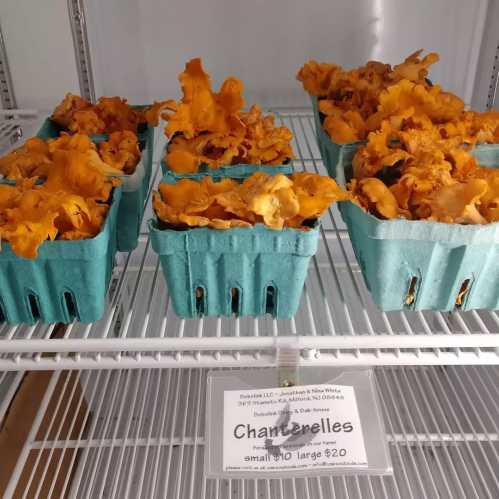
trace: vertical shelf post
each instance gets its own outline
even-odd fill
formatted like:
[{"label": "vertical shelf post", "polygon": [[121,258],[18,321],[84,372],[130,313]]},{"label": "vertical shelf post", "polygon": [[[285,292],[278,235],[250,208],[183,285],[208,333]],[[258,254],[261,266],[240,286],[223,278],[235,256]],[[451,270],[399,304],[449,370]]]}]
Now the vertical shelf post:
[{"label": "vertical shelf post", "polygon": [[13,87],[7,55],[5,43],[1,27],[0,25],[0,98],[3,109],[15,109],[17,105]]},{"label": "vertical shelf post", "polygon": [[80,89],[81,96],[92,102],[95,102],[95,92],[89,44],[88,39],[85,15],[85,10],[83,0],[67,0],[69,18],[74,46],[76,63]]}]

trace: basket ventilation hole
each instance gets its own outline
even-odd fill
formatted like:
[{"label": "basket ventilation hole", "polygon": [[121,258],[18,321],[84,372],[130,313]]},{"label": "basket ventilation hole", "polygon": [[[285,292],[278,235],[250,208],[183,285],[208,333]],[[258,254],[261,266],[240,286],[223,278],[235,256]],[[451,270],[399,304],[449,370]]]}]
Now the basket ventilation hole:
[{"label": "basket ventilation hole", "polygon": [[239,313],[239,309],[240,293],[238,288],[231,288],[231,309],[232,313],[237,314]]},{"label": "basket ventilation hole", "polygon": [[37,320],[38,319],[40,318],[40,310],[39,306],[38,299],[35,294],[29,294],[28,296],[28,300],[31,312],[33,319]]},{"label": "basket ventilation hole", "polygon": [[6,320],[6,316],[4,311],[2,302],[0,300],[0,322],[4,322]]},{"label": "basket ventilation hole", "polygon": [[410,282],[409,288],[405,299],[405,305],[409,306],[413,304],[415,300],[417,285],[418,281],[418,277],[414,276],[413,276]]},{"label": "basket ventilation hole", "polygon": [[64,293],[64,301],[68,314],[70,318],[74,318],[77,317],[77,309],[76,302],[72,293],[68,291],[67,291],[65,292]]},{"label": "basket ventilation hole", "polygon": [[464,299],[467,293],[469,292],[470,288],[470,279],[465,279],[467,280],[464,280],[457,295],[455,303],[457,307],[461,307],[463,304]]},{"label": "basket ventilation hole", "polygon": [[276,290],[274,286],[268,286],[266,290],[266,313],[273,314],[275,313],[276,299]]},{"label": "basket ventilation hole", "polygon": [[205,313],[205,293],[203,288],[201,287],[197,287],[195,291],[195,298],[196,314],[201,315]]}]

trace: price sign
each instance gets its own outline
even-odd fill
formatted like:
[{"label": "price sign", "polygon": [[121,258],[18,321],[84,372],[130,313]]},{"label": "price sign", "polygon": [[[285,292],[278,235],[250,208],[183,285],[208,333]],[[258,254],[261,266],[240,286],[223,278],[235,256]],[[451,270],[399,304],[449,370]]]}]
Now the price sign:
[{"label": "price sign", "polygon": [[325,384],[270,389],[238,390],[224,391],[223,454],[223,471],[269,472],[306,469],[311,470],[347,468],[368,468],[364,439],[354,387],[341,385]]}]

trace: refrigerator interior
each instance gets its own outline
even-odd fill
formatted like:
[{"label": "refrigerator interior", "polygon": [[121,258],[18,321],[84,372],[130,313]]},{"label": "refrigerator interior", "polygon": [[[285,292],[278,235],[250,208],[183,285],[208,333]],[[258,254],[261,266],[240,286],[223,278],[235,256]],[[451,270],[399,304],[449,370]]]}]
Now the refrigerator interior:
[{"label": "refrigerator interior", "polygon": [[[104,318],[93,324],[0,326],[0,433],[28,372],[46,376],[47,384],[12,469],[3,497],[129,497],[278,499],[375,498],[491,498],[499,496],[499,340],[499,316],[496,311],[450,312],[380,312],[371,300],[338,210],[334,209],[324,216],[318,252],[311,263],[299,311],[292,320],[275,320],[270,317],[179,319],[173,312],[159,262],[150,245],[146,221],[151,217],[150,197],[161,176],[159,162],[166,141],[159,127],[155,136],[154,168],[138,249],[118,256]],[[69,91],[91,96],[121,95],[138,104],[178,95],[177,75],[189,57],[201,55],[217,86],[226,74],[237,74],[245,83],[247,104],[260,103],[293,131],[294,169],[325,173],[314,135],[313,116],[304,93],[294,76],[300,65],[310,57],[354,67],[373,57],[395,63],[419,47],[440,52],[441,60],[431,75],[480,110],[493,105],[496,98],[499,7],[495,2],[358,0],[354,2],[294,1],[211,2],[142,0],[74,1],[51,0],[42,8],[21,9],[19,1],[7,0],[0,5],[0,87],[1,93],[0,152],[5,152],[35,133],[49,110]],[[277,480],[206,480],[203,476],[205,381],[209,369],[268,368],[277,364],[276,350],[292,342],[300,349],[300,366],[374,366],[394,474],[386,477],[330,477]]]},{"label": "refrigerator interior", "polygon": [[[54,371],[6,490],[5,497],[41,497],[51,497],[58,479],[57,489],[62,496],[77,497],[258,498],[374,498],[473,498],[496,497],[499,493],[498,468],[499,372],[496,366],[462,366],[456,367],[376,367],[376,378],[394,472],[393,476],[378,477],[354,476],[329,476],[300,479],[208,480],[203,478],[204,418],[206,369],[129,369]],[[67,412],[69,406],[78,408],[71,414]]]}]

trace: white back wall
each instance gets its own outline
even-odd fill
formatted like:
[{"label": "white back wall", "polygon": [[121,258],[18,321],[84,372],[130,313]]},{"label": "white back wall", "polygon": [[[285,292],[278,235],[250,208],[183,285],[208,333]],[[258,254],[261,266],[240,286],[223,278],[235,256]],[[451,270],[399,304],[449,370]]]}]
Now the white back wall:
[{"label": "white back wall", "polygon": [[[486,18],[486,24],[480,48],[480,52],[473,93],[472,106],[477,109],[485,109],[488,99],[489,93],[494,93],[493,88],[490,87],[491,81],[492,69],[499,70],[499,61],[495,58],[499,51],[499,2],[493,1],[489,3]],[[495,109],[499,108],[499,100],[496,96]]]},{"label": "white back wall", "polygon": [[419,47],[439,52],[442,60],[432,71],[432,78],[470,102],[487,6],[486,0],[371,0],[203,0],[87,0],[87,21],[94,45],[100,47],[95,53],[95,71],[100,91],[105,94],[118,93],[127,95],[134,103],[179,96],[177,77],[188,58],[200,56],[217,86],[227,74],[239,76],[245,83],[248,103],[259,102],[265,105],[307,105],[307,99],[294,77],[298,69],[307,59],[333,61],[348,67],[359,65],[373,58],[395,63]]},{"label": "white back wall", "polygon": [[[487,0],[299,0],[85,0],[97,95],[124,95],[134,104],[179,96],[177,77],[190,57],[201,56],[217,87],[228,74],[238,76],[245,81],[247,104],[294,106],[307,105],[308,101],[295,77],[298,68],[308,59],[333,61],[350,68],[373,58],[395,63],[414,50],[422,48],[439,52],[442,60],[432,69],[431,78],[470,102],[473,92],[487,9]],[[18,106],[50,109],[67,91],[78,92],[78,82],[66,0],[0,0],[0,22],[5,37]],[[486,75],[481,74],[480,87],[485,89],[489,68]],[[474,102],[484,103],[475,93]]]},{"label": "white back wall", "polygon": [[19,108],[51,109],[61,98],[66,91],[79,92],[79,87],[75,61],[73,44],[69,22],[66,0],[0,0],[0,24],[4,37],[16,100]]}]

